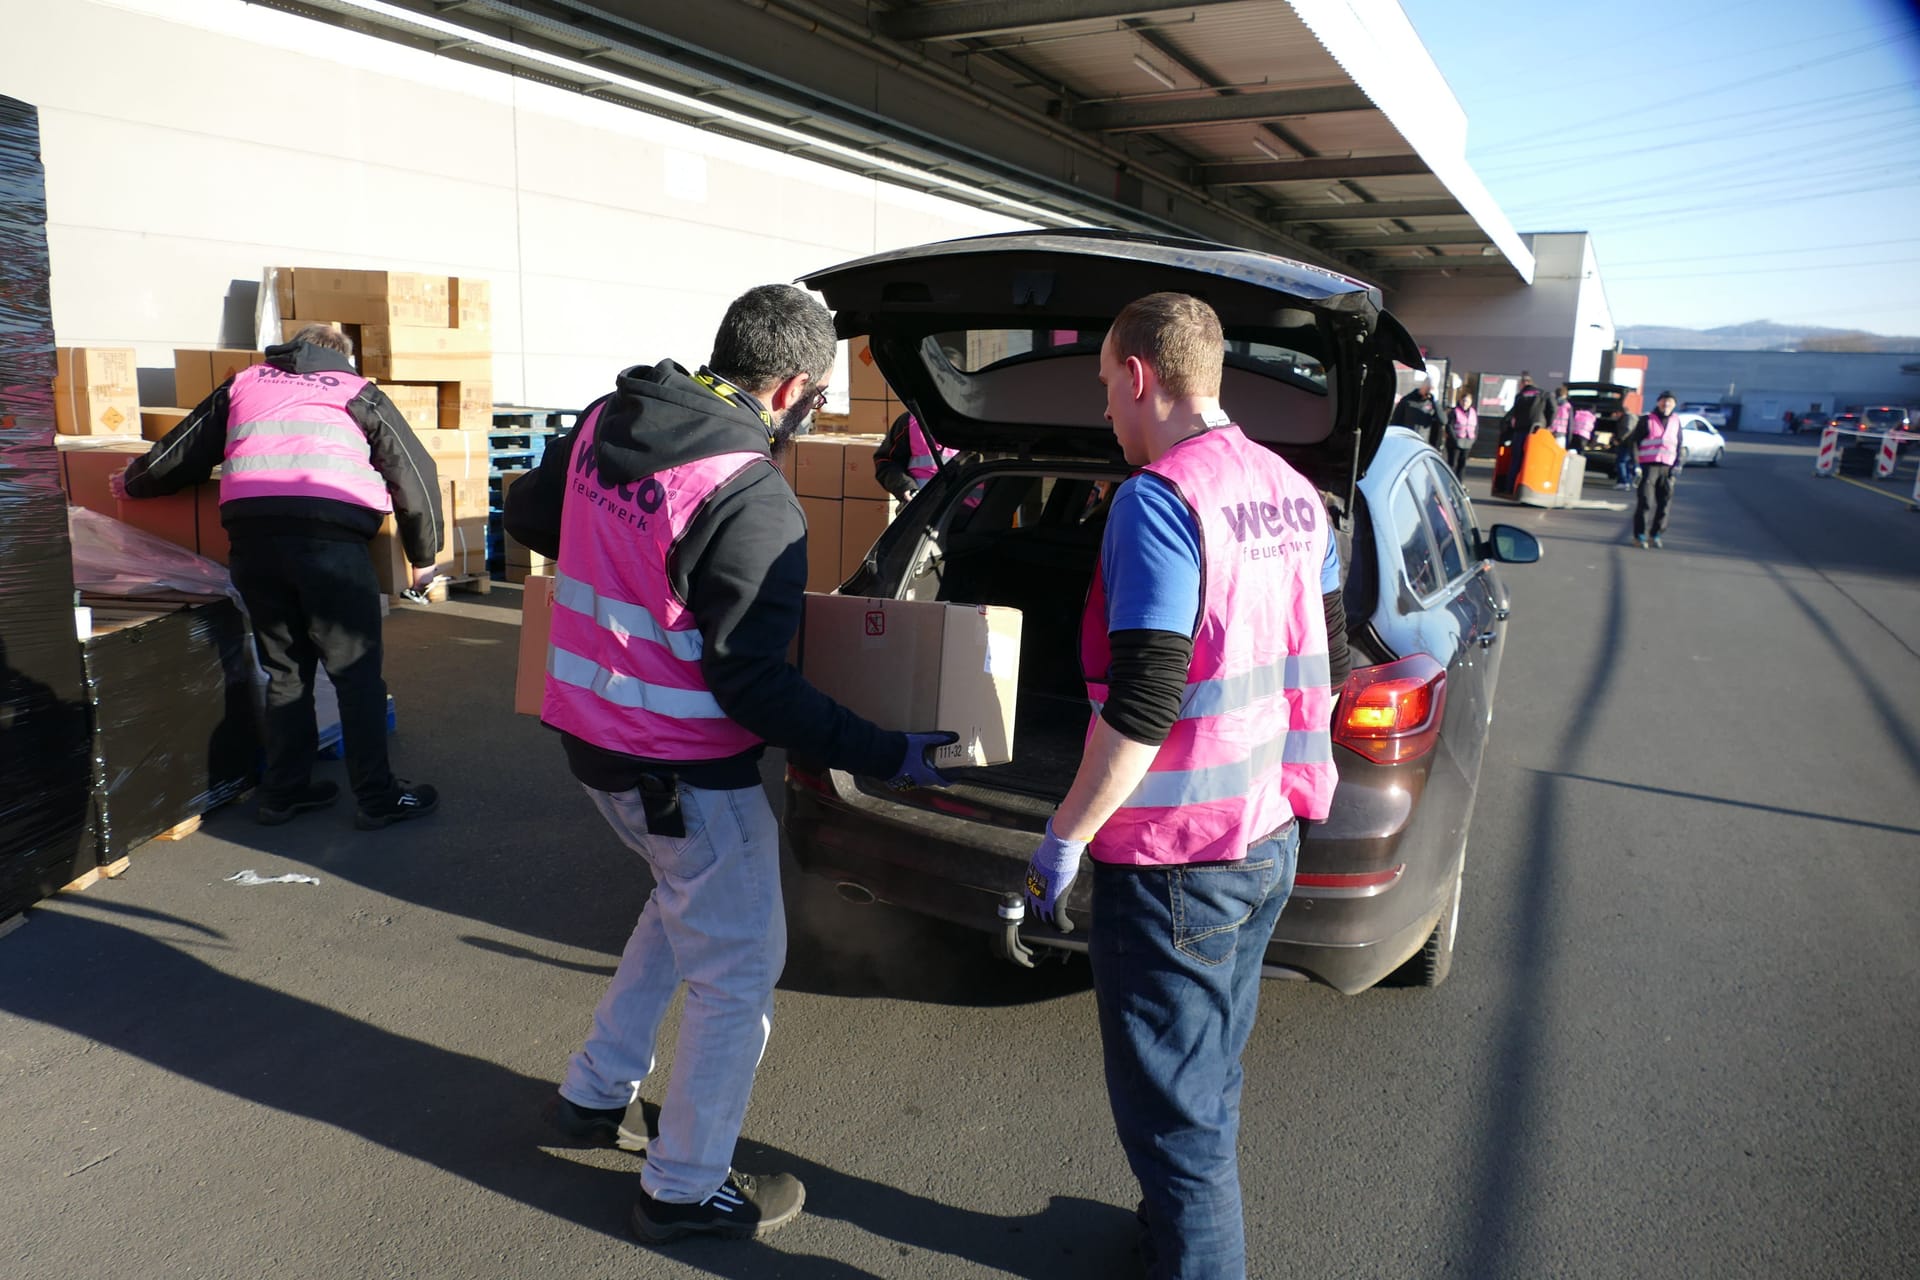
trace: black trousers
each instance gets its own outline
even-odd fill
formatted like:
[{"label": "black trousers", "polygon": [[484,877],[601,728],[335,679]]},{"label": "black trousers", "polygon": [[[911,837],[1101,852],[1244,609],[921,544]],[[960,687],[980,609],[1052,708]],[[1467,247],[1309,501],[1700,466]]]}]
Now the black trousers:
[{"label": "black trousers", "polygon": [[369,802],[392,791],[395,783],[388,763],[379,588],[365,544],[295,535],[234,538],[230,558],[231,577],[250,613],[259,658],[269,677],[265,711],[266,763],[262,786],[264,800],[291,799],[309,784],[317,749],[317,730],[313,695],[316,664],[323,665],[337,693],[349,786],[358,799]]},{"label": "black trousers", "polygon": [[1446,462],[1458,479],[1464,480],[1464,471],[1473,446],[1469,443],[1465,444],[1458,442],[1448,432],[1444,442]]},{"label": "black trousers", "polygon": [[1662,536],[1667,526],[1674,483],[1672,466],[1663,464],[1642,464],[1634,523],[1634,536]]}]

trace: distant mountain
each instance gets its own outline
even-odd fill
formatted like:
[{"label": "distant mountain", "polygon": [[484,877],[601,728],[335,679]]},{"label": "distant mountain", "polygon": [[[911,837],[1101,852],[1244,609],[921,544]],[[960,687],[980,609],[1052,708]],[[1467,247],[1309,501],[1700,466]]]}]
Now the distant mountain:
[{"label": "distant mountain", "polygon": [[1732,350],[1880,352],[1920,352],[1920,337],[1879,335],[1857,330],[1782,324],[1761,320],[1703,330],[1673,326],[1633,325],[1619,327],[1616,334],[1628,348]]}]

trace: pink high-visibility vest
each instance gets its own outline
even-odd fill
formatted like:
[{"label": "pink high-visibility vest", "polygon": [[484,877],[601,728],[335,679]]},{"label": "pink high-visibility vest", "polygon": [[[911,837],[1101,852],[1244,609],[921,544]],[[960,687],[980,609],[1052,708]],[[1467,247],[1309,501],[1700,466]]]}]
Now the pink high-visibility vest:
[{"label": "pink high-visibility vest", "polygon": [[923,484],[937,474],[940,464],[953,456],[956,451],[938,446],[928,437],[918,421],[917,416],[908,415],[907,432],[910,456],[907,467],[908,474],[919,484]]},{"label": "pink high-visibility vest", "polygon": [[563,509],[542,721],[604,749],[664,761],[702,761],[728,758],[761,744],[762,739],[725,716],[700,670],[705,642],[688,607],[674,592],[669,571],[671,552],[705,502],[719,489],[754,464],[771,465],[763,453],[744,451],[712,455],[617,486],[604,485],[598,473],[595,445],[602,408],[595,407],[575,439]]},{"label": "pink high-visibility vest", "polygon": [[1457,405],[1448,410],[1449,429],[1456,442],[1462,445],[1471,444],[1477,439],[1478,410],[1470,406],[1463,409]]},{"label": "pink high-visibility vest", "polygon": [[1662,416],[1657,411],[1647,415],[1644,420],[1645,432],[1637,446],[1637,459],[1643,465],[1672,465],[1677,460],[1681,430],[1675,416]]},{"label": "pink high-visibility vest", "polygon": [[1574,438],[1581,439],[1586,439],[1591,436],[1596,420],[1596,414],[1590,409],[1582,408],[1574,411],[1571,418],[1571,433]]},{"label": "pink high-visibility vest", "polygon": [[1550,428],[1556,437],[1562,439],[1566,437],[1572,412],[1571,404],[1567,401],[1556,401],[1551,418]]},{"label": "pink high-visibility vest", "polygon": [[[1331,755],[1328,645],[1320,581],[1330,531],[1324,505],[1312,485],[1269,450],[1247,440],[1237,426],[1225,426],[1185,439],[1144,469],[1170,482],[1193,513],[1201,533],[1203,593],[1186,689],[1178,719],[1140,784],[1090,842],[1089,855],[1108,864],[1163,865],[1240,859],[1251,844],[1296,817],[1325,818],[1338,779]],[[1103,571],[1097,569],[1082,624],[1082,664],[1096,720],[1107,699],[1110,656]]]},{"label": "pink high-visibility vest", "polygon": [[346,407],[368,385],[366,380],[348,371],[287,372],[268,363],[241,370],[231,381],[220,502],[263,497],[323,498],[389,513],[393,509],[386,482],[371,462],[370,441]]}]

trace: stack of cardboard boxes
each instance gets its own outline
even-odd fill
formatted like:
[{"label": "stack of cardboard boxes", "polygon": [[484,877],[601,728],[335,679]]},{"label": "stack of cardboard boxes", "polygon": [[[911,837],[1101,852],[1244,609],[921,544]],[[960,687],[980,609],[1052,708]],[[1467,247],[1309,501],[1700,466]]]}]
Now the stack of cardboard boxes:
[{"label": "stack of cardboard boxes", "polygon": [[56,349],[56,372],[54,384],[56,431],[61,436],[139,436],[141,429],[135,354],[131,348],[86,348],[64,347]]}]

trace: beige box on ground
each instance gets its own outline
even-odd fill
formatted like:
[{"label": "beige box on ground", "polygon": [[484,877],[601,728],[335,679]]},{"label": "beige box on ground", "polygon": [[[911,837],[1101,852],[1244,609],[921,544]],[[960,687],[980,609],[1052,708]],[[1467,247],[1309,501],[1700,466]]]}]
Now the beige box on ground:
[{"label": "beige box on ground", "polygon": [[806,585],[809,591],[830,592],[843,580],[839,573],[841,538],[841,504],[838,500],[801,495],[798,499],[808,526],[807,549],[808,572]]},{"label": "beige box on ground", "polygon": [[961,740],[932,753],[937,766],[980,766],[1011,761],[1022,620],[1019,610],[999,607],[807,594],[801,646],[801,671],[813,685],[860,715],[885,728],[907,731],[949,730]]},{"label": "beige box on ground", "polygon": [[544,696],[547,659],[553,603],[553,578],[547,575],[533,574],[525,577],[515,690],[514,709],[518,714],[539,715]]},{"label": "beige box on ground", "polygon": [[877,500],[861,498],[846,498],[841,501],[841,538],[839,556],[839,580],[844,581],[858,570],[866,554],[899,512],[900,504],[894,499]]}]

